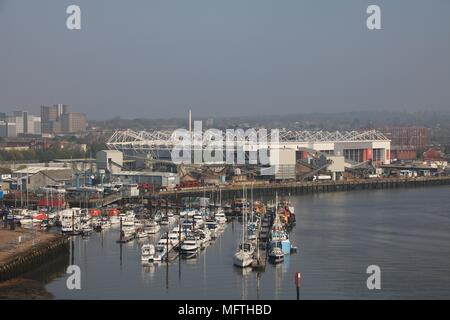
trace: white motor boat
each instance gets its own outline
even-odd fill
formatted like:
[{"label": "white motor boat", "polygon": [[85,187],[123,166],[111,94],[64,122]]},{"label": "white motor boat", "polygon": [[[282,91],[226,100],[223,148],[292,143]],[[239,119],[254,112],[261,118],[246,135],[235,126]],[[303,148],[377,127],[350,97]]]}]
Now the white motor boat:
[{"label": "white motor boat", "polygon": [[188,232],[194,229],[192,220],[185,220],[181,222],[182,228],[183,231]]},{"label": "white motor boat", "polygon": [[125,214],[128,221],[129,220],[133,220],[133,222],[135,218],[135,214],[134,211],[130,210],[128,210],[128,212],[127,210]]},{"label": "white motor boat", "polygon": [[192,218],[193,216],[198,214],[198,211],[196,210],[185,210],[180,212],[180,217],[188,218]]},{"label": "white motor boat", "polygon": [[83,224],[81,228],[82,230],[82,234],[85,235],[89,235],[93,230],[92,226],[88,223],[84,223],[86,224]]},{"label": "white motor boat", "polygon": [[137,231],[136,238],[139,239],[144,239],[148,237],[148,234],[147,233],[143,231],[139,231],[138,233]]},{"label": "white motor boat", "polygon": [[159,223],[162,225],[169,225],[170,223],[169,218],[166,216],[162,216]]},{"label": "white motor boat", "polygon": [[110,228],[111,226],[110,220],[107,218],[102,218],[101,220],[102,230],[104,230]]},{"label": "white motor boat", "polygon": [[221,224],[225,224],[227,221],[227,219],[224,212],[222,210],[221,212],[217,212],[215,215],[215,220],[219,223]]},{"label": "white motor boat", "polygon": [[166,258],[167,252],[171,250],[172,248],[170,244],[171,243],[167,244],[167,239],[160,239],[157,244],[155,249],[155,253],[153,259],[153,261],[157,262],[161,262],[162,261]]},{"label": "white motor boat", "polygon": [[216,238],[218,235],[220,229],[218,223],[214,220],[210,219],[212,220],[206,220],[205,224],[205,228],[206,228],[210,231],[211,235],[211,238]]},{"label": "white motor boat", "polygon": [[256,231],[248,231],[247,239],[250,241],[256,241],[257,239]]},{"label": "white motor boat", "polygon": [[141,253],[141,261],[144,262],[149,262],[153,261],[155,253],[155,247],[151,244],[145,244],[142,246]]},{"label": "white motor boat", "polygon": [[22,217],[21,217],[19,221],[20,221],[21,226],[31,226],[33,223],[33,218],[30,216],[24,216]]},{"label": "white motor boat", "polygon": [[144,227],[144,223],[138,220],[135,220],[134,223],[135,228],[138,229],[142,228]]},{"label": "white motor boat", "polygon": [[186,237],[185,233],[182,228],[181,230],[179,225],[174,227],[173,226],[172,233],[176,233],[178,237],[179,240],[180,238],[183,242]]},{"label": "white motor boat", "polygon": [[61,219],[61,231],[64,233],[79,233],[82,231],[81,226],[81,218],[80,214],[81,210],[80,208],[73,208],[71,209],[66,209],[62,211],[61,211],[60,215]]},{"label": "white motor boat", "polygon": [[111,225],[116,225],[120,224],[120,216],[110,216],[110,221]]},{"label": "white motor boat", "polygon": [[203,241],[205,244],[210,241],[211,241],[211,231],[207,228],[203,228],[205,229],[199,230],[202,234],[203,232],[204,238],[203,236]]},{"label": "white motor boat", "polygon": [[[162,246],[167,249],[168,248],[169,252],[172,248],[171,240],[167,241],[167,238],[162,238],[158,241],[157,246],[158,247],[162,247]],[[168,242],[168,245],[167,243]]]},{"label": "white motor boat", "polygon": [[134,220],[128,219],[124,221],[122,221],[122,228],[123,236],[126,237],[130,237],[136,235],[136,229],[134,224]]},{"label": "white motor boat", "polygon": [[172,246],[173,247],[178,247],[179,243],[179,233],[177,232],[169,232],[168,236],[170,243]]},{"label": "white motor boat", "polygon": [[161,212],[157,212],[154,217],[154,221],[159,222],[160,222],[162,217]]},{"label": "white motor boat", "polygon": [[201,241],[198,237],[192,236],[188,236],[183,242],[180,248],[180,250],[182,255],[187,258],[191,258],[197,256],[200,248],[199,242]]},{"label": "white motor boat", "polygon": [[160,229],[160,225],[154,221],[152,221],[145,224],[144,225],[144,231],[148,234],[154,234],[158,233]]},{"label": "white motor boat", "polygon": [[197,214],[193,216],[194,226],[194,228],[198,229],[203,228],[204,224],[203,216],[199,214]]}]

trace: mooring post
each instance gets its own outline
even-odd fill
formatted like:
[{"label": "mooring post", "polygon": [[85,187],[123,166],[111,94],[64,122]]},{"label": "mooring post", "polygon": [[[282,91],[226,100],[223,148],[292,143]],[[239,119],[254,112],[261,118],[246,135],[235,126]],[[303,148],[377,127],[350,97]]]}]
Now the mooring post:
[{"label": "mooring post", "polygon": [[122,217],[120,217],[120,241],[122,244],[123,238],[122,223]]},{"label": "mooring post", "polygon": [[297,300],[301,299],[300,298],[300,292],[301,278],[301,274],[300,272],[296,272],[295,275],[295,282],[296,288]]}]

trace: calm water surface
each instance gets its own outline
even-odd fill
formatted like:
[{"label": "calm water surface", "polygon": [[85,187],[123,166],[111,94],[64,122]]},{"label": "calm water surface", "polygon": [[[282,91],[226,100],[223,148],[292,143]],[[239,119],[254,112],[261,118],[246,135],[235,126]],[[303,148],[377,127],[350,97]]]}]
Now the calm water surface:
[{"label": "calm water surface", "polygon": [[[295,299],[294,273],[298,271],[302,273],[301,299],[373,299],[396,298],[416,299],[421,298],[450,298],[450,187],[434,187],[428,188],[330,193],[293,197],[292,201],[296,209],[297,225],[291,234],[291,242],[299,248],[298,253],[290,256],[283,264],[275,266],[267,265],[266,271],[259,273],[233,267],[232,258],[241,234],[241,224],[236,221],[228,224],[222,236],[213,243],[195,260],[176,260],[168,265],[164,263],[158,266],[142,266],[140,259],[140,249],[142,244],[137,241],[122,245],[117,244],[118,230],[112,229],[99,233],[94,233],[87,241],[78,236],[74,241],[74,261],[82,270],[82,290],[68,290],[66,286],[67,274],[60,274],[56,277],[49,277],[50,281],[46,287],[57,299]],[[368,290],[366,286],[366,268],[370,265],[378,265],[381,269],[381,290]]]}]

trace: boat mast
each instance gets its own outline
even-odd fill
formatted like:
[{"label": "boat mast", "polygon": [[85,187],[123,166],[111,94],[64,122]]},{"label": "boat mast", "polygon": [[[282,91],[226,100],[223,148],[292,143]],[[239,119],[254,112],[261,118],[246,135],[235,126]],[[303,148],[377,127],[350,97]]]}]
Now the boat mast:
[{"label": "boat mast", "polygon": [[251,189],[251,221],[253,222],[254,215],[253,211],[254,213],[253,206],[253,184],[252,182]]},{"label": "boat mast", "polygon": [[278,209],[277,211],[278,207],[278,193],[276,192],[275,207],[275,214],[276,216]]},{"label": "boat mast", "polygon": [[242,214],[243,218],[242,233],[242,245],[241,250],[245,249],[244,248],[245,234],[245,201],[245,186],[243,186],[243,197]]}]

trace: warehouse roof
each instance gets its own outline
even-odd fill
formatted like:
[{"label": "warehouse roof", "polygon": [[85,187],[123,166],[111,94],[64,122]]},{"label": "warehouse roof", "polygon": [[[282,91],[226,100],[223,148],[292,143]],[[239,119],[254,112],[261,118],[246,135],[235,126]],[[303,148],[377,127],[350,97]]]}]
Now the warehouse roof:
[{"label": "warehouse roof", "polygon": [[41,166],[43,167],[28,167],[20,170],[14,171],[14,174],[34,174],[38,173],[42,171],[52,171],[63,170],[67,170],[67,168],[61,167],[47,167]]},{"label": "warehouse roof", "polygon": [[71,180],[72,178],[72,171],[71,169],[68,169],[64,170],[50,170],[48,171],[44,170],[40,172],[43,174],[54,181],[64,181]]},{"label": "warehouse roof", "polygon": [[168,172],[158,172],[140,171],[120,171],[122,172],[115,173],[112,175],[119,176],[156,176],[173,177],[178,175],[176,173]]}]

